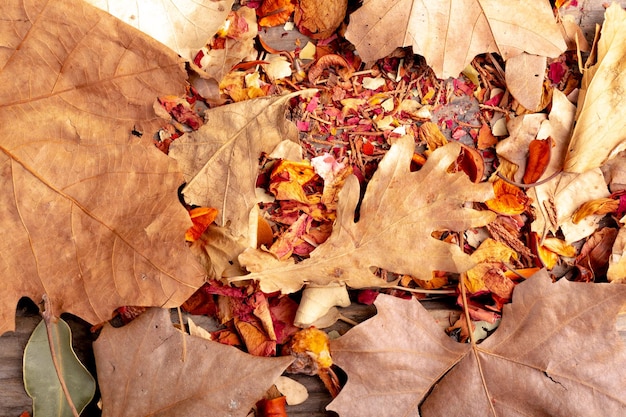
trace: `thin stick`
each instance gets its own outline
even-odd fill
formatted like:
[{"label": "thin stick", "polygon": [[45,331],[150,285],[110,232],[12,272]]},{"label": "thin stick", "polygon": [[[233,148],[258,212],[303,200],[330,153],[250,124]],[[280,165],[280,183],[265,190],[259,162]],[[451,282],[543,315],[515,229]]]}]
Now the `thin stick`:
[{"label": "thin stick", "polygon": [[393,286],[391,287],[387,287],[390,288],[414,293],[433,294],[454,294],[457,292],[453,289],[449,289],[449,290],[444,289],[440,290],[433,289],[411,288],[399,286]]},{"label": "thin stick", "polygon": [[52,310],[46,293],[42,296],[44,304],[44,310],[42,313],[46,330],[52,361],[60,384],[65,397],[74,417],[80,417],[71,398],[70,394],[60,368],[54,346],[54,341],[51,326],[56,319],[52,314]]},{"label": "thin stick", "polygon": [[177,307],[177,309],[178,317],[181,328],[183,340],[182,347],[183,351],[182,352],[182,359],[181,357],[182,362],[185,362],[186,360],[187,347],[186,340],[186,333],[184,329],[185,329],[183,321],[182,313],[180,307]]},{"label": "thin stick", "polygon": [[538,186],[543,184],[551,180],[556,177],[556,176],[562,172],[562,170],[558,170],[543,180],[528,184],[519,183],[511,180],[505,177],[499,172],[496,173],[497,176],[504,181],[510,184],[524,189],[526,188],[530,188]]}]

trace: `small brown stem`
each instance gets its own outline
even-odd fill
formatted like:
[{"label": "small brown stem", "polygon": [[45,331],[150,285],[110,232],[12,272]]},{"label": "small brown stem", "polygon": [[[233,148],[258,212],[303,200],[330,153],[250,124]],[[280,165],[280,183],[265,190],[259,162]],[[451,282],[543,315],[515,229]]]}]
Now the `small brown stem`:
[{"label": "small brown stem", "polygon": [[62,390],[74,417],[78,417],[80,416],[74,405],[60,368],[54,346],[54,337],[52,331],[52,324],[58,319],[52,315],[52,310],[47,295],[43,294],[44,309],[42,314],[46,330],[52,361]]},{"label": "small brown stem", "polygon": [[520,188],[530,188],[538,186],[543,184],[551,180],[557,176],[559,174],[563,172],[562,170],[558,170],[545,179],[529,184],[524,184],[520,183],[510,180],[502,175],[499,171],[495,174],[501,179],[509,184],[516,186]]}]

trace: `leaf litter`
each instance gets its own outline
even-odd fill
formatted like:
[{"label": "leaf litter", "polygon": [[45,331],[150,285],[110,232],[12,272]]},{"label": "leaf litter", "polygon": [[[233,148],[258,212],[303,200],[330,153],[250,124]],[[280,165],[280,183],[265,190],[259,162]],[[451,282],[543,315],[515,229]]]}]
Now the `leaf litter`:
[{"label": "leaf litter", "polygon": [[[157,113],[172,119],[157,135],[157,147],[176,158],[188,181],[182,193],[194,224],[186,236],[210,280],[182,306],[190,312],[215,318],[216,324],[199,347],[217,352],[216,340],[262,357],[288,353],[294,340],[305,340],[292,355],[295,360],[324,356],[323,366],[316,362],[289,368],[298,373],[312,366],[336,400],[329,407],[343,415],[367,415],[383,409],[417,415],[449,415],[471,403],[474,415],[510,415],[512,408],[566,416],[584,409],[616,415],[621,407],[619,366],[625,355],[611,323],[626,298],[620,287],[606,284],[573,284],[568,281],[598,281],[622,279],[615,266],[623,249],[620,188],[602,175],[603,161],[620,162],[620,141],[614,141],[612,154],[572,146],[569,139],[580,77],[575,49],[565,52],[565,40],[545,1],[535,6],[508,5],[502,16],[514,16],[534,6],[540,18],[519,30],[536,30],[536,42],[528,42],[516,32],[503,42],[506,25],[483,31],[478,25],[471,45],[448,43],[452,49],[393,49],[407,44],[387,38],[387,29],[373,29],[379,36],[360,36],[369,7],[390,7],[372,0],[352,15],[345,37],[384,42],[382,47],[348,42],[337,32],[328,37],[309,33],[317,18],[303,15],[314,2],[303,2],[296,7],[296,25],[312,38],[306,54],[299,44],[279,51],[260,41],[263,51],[236,64],[243,55],[233,55],[233,69],[219,63],[225,55],[207,53],[230,45],[252,53],[248,41],[254,37],[250,12],[244,21],[232,14],[191,61],[198,73],[184,97],[160,95]],[[125,354],[133,339],[154,336],[173,340],[179,360],[159,357],[162,369],[193,380],[195,370],[185,366],[189,337],[173,329],[162,311],[125,306],[117,312],[131,324],[116,330],[107,325],[97,344],[115,337],[128,338],[123,350],[118,342],[96,349],[100,369]],[[336,306],[346,306],[345,293],[327,301],[324,289],[337,288],[359,301],[378,297],[378,315],[332,342],[329,352],[317,338],[306,336],[310,323],[329,328],[337,320],[349,321]],[[116,376],[98,371],[106,415],[123,415],[129,408],[116,409],[112,397],[135,396],[136,390],[112,395],[118,385],[137,381],[136,368],[152,372],[155,349],[149,349]],[[585,71],[580,98],[621,88],[621,78],[584,91],[609,50],[621,53],[618,41],[607,47],[624,17],[614,5],[607,12],[604,42],[599,50],[597,67]],[[465,312],[445,335],[414,299],[409,310],[399,298],[447,297]],[[263,25],[278,25],[290,21],[292,9],[268,0],[256,13]],[[261,358],[248,368],[266,367],[272,373],[254,388],[257,400],[292,358],[279,363]],[[236,365],[221,375],[228,397],[251,385]],[[499,6],[484,0],[465,5],[480,22],[492,20]],[[513,395],[510,387],[522,379],[555,394],[547,402],[539,390]],[[390,359],[363,360],[360,353],[382,343],[380,359],[401,344],[407,347]],[[563,162],[583,160],[587,151],[599,155],[594,165],[564,169]],[[283,404],[274,388],[258,404],[258,411]],[[164,408],[196,410],[199,401],[181,404],[163,395]],[[458,39],[433,22],[430,38]],[[159,314],[159,328],[137,330],[138,323]],[[571,341],[582,337],[599,348],[583,351]],[[603,403],[591,399],[579,402],[591,388],[603,393]],[[452,29],[463,27],[457,20],[461,13],[446,15]],[[589,123],[582,106],[578,105],[577,124]],[[151,409],[150,401],[137,403],[135,415]],[[383,407],[376,404],[380,390],[390,392]],[[226,364],[237,355],[231,346],[221,358]],[[383,373],[400,368],[407,379],[387,376]],[[347,373],[347,383],[336,375],[334,361]],[[416,16],[410,13],[405,35],[412,33]],[[247,413],[253,402],[249,395],[238,412]],[[538,357],[532,342],[552,353]],[[535,60],[518,53],[523,50],[539,55]],[[218,414],[232,407],[232,403],[218,405]],[[594,355],[613,356],[611,361],[599,361]],[[408,326],[423,330],[400,331],[394,328]],[[220,72],[205,71],[217,63]],[[603,207],[590,205],[602,197]],[[501,46],[519,43],[517,50]],[[258,2],[241,2],[244,9]],[[344,13],[339,6],[328,13]]]}]

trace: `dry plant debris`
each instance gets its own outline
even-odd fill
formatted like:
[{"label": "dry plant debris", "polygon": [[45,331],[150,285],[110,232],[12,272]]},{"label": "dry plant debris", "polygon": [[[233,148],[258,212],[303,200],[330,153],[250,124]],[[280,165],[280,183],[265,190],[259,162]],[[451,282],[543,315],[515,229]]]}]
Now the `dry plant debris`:
[{"label": "dry plant debris", "polygon": [[[334,399],[329,408],[342,415],[450,415],[462,412],[472,415],[619,415],[623,408],[625,351],[612,323],[624,304],[626,181],[624,177],[624,10],[615,4],[607,8],[605,22],[585,63],[580,29],[560,14],[578,2],[501,2],[486,0],[423,2],[410,0],[350,2],[255,0],[183,6],[167,1],[150,10],[148,0],[120,7],[113,1],[93,3],[138,27],[144,34],[80,0],[35,1],[10,3],[0,68],[0,123],[4,183],[2,264],[5,275],[0,332],[10,330],[15,305],[21,296],[50,300],[49,321],[68,311],[94,324],[102,332],[94,346],[104,416],[209,413],[213,415],[287,415],[289,401],[272,384],[283,371],[319,376]],[[437,297],[462,313],[444,333],[419,303]],[[187,314],[211,317],[213,326],[186,323],[192,336],[174,328],[164,308],[181,305]],[[361,325],[345,317],[343,307],[356,303],[377,304],[378,314]],[[339,319],[355,327],[329,344],[326,335]],[[126,325],[118,329],[105,322],[114,314]],[[56,368],[61,383],[71,373]]]}]

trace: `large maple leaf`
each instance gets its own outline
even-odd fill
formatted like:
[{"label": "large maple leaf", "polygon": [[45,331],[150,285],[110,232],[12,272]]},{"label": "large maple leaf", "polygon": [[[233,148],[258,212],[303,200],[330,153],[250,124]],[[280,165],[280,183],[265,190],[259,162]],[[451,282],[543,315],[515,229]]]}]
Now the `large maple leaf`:
[{"label": "large maple leaf", "polygon": [[387,55],[397,47],[412,46],[415,53],[424,56],[437,75],[442,78],[455,77],[467,66],[476,55],[488,52],[498,52],[505,60],[523,52],[555,58],[565,50],[566,45],[547,0],[534,1],[514,0],[444,0],[436,1],[414,0],[366,0],[361,8],[352,14],[346,36],[355,46],[365,62],[372,62]]},{"label": "large maple leaf", "polygon": [[466,206],[467,202],[484,201],[494,195],[490,183],[473,184],[463,172],[447,172],[459,155],[461,145],[452,143],[435,151],[419,171],[411,173],[410,164],[415,145],[413,137],[405,136],[391,146],[368,185],[360,207],[359,221],[355,223],[354,218],[360,195],[360,185],[355,176],[348,177],[339,196],[337,218],[330,238],[311,253],[311,257],[297,264],[267,261],[267,253],[248,251],[240,256],[240,263],[252,271],[257,267],[262,270],[235,279],[258,279],[264,292],[280,291],[287,292],[297,291],[304,283],[324,285],[334,282],[341,282],[353,287],[381,286],[386,284],[372,272],[373,268],[383,268],[397,273],[408,274],[427,280],[431,279],[433,270],[463,272],[473,265],[469,255],[463,253],[459,247],[436,239],[430,235],[437,230],[462,231],[487,224],[496,217],[491,211],[478,211]]},{"label": "large maple leaf", "polygon": [[615,328],[615,317],[626,301],[626,285],[573,283],[563,279],[553,285],[546,271],[541,271],[515,288],[512,304],[504,306],[502,322],[496,332],[481,344],[458,344],[450,340],[438,327],[423,307],[415,300],[406,301],[381,295],[376,303],[378,314],[331,343],[332,359],[348,374],[348,382],[337,398],[327,407],[343,416],[378,416],[383,408],[388,415],[417,416],[551,416],[622,416],[626,405],[626,349]]},{"label": "large maple leaf", "polygon": [[148,309],[148,311],[123,328],[116,329],[107,324],[94,345],[94,350],[103,405],[103,416],[125,417],[149,416],[156,417],[205,415],[210,416],[247,416],[249,411],[292,361],[292,357],[264,358],[252,356],[230,346],[184,334],[173,327],[167,309]]},{"label": "large maple leaf", "polygon": [[[185,75],[180,58],[157,43],[105,13],[77,0],[29,1],[11,0],[3,3],[3,26],[0,53],[0,221],[3,233],[0,243],[0,334],[14,327],[15,304],[24,295],[38,302],[47,294],[55,315],[68,311],[92,323],[108,319],[115,308],[121,305],[179,305],[203,282],[202,273],[184,242],[184,233],[191,221],[178,201],[176,191],[182,180],[175,161],[160,153],[152,144],[151,137],[160,124],[151,106],[157,95],[184,91]],[[144,132],[142,139],[131,134],[132,130]]]}]

